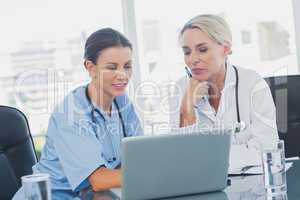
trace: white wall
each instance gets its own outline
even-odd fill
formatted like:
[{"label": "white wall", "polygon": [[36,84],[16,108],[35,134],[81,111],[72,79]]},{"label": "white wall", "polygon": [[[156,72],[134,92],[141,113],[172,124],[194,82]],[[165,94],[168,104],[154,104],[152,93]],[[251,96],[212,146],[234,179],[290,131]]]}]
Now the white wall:
[{"label": "white wall", "polygon": [[295,31],[296,43],[297,51],[298,65],[299,69],[298,67],[298,72],[300,72],[300,1],[298,0],[293,0],[294,20],[295,18]]}]

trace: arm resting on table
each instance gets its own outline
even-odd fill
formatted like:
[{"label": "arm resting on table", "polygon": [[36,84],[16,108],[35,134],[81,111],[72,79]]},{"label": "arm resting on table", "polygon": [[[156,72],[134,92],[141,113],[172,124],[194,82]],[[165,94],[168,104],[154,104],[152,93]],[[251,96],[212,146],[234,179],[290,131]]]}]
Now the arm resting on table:
[{"label": "arm resting on table", "polygon": [[109,169],[105,167],[101,167],[95,171],[90,175],[88,179],[92,187],[93,191],[98,191],[107,190],[113,188],[122,186],[121,185],[121,170],[119,169]]}]

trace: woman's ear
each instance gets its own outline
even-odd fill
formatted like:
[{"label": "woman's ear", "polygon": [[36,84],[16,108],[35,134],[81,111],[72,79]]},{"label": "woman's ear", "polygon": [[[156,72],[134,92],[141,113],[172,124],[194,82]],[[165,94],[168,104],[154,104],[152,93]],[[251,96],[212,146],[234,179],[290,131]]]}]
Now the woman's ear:
[{"label": "woman's ear", "polygon": [[225,42],[223,45],[224,49],[224,55],[227,56],[231,54],[232,52],[231,47],[232,47],[231,43],[230,43],[226,41]]},{"label": "woman's ear", "polygon": [[90,77],[92,78],[96,77],[96,68],[93,62],[89,60],[85,60],[84,63],[84,65],[89,74]]}]

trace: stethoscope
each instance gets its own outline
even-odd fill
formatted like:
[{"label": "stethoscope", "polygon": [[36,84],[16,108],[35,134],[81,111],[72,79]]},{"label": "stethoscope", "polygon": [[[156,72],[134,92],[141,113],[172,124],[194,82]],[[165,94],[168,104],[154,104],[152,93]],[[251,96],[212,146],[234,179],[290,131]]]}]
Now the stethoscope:
[{"label": "stethoscope", "polygon": [[[239,78],[238,71],[236,67],[237,66],[232,65],[233,68],[235,72],[236,81],[235,82],[235,90],[236,108],[237,122],[236,122],[234,130],[235,133],[238,133],[246,129],[246,125],[244,121],[242,121],[240,117],[239,104],[239,94],[238,96]],[[192,74],[189,68],[187,67],[185,67],[187,73],[190,78],[192,78]],[[227,63],[225,63],[225,67],[227,70]]]},{"label": "stethoscope", "polygon": [[237,120],[237,122],[235,126],[235,133],[238,133],[246,129],[246,125],[244,121],[241,121],[240,117],[239,104],[239,96],[238,94],[239,90],[238,92],[239,80],[238,71],[236,67],[237,66],[232,65],[233,69],[234,69],[236,78],[235,89],[236,106]]},{"label": "stethoscope", "polygon": [[[91,108],[91,115],[92,121],[95,125],[96,123],[95,112],[100,115],[104,122],[105,122],[105,119],[102,113],[97,109],[95,107],[91,101],[91,99],[88,93],[88,85],[87,85],[85,90],[85,94],[88,101],[89,105]],[[115,161],[116,161],[117,154],[114,148],[111,136],[108,132],[108,130],[106,126],[104,126],[106,130],[107,133],[106,133],[109,138],[110,142],[110,146],[112,151],[111,152],[113,153],[113,157],[109,158],[106,158],[107,157],[103,154],[102,154],[106,159],[109,163]],[[113,101],[113,102],[115,105],[118,112],[118,115],[121,122],[122,128],[123,137],[125,138],[127,134],[126,133],[125,125],[117,102],[115,98]],[[98,134],[95,131],[95,135],[98,140],[99,140]]]}]

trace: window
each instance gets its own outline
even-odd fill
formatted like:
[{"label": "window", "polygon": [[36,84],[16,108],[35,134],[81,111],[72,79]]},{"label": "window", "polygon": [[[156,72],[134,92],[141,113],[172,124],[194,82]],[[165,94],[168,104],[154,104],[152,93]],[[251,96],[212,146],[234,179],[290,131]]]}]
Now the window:
[{"label": "window", "polygon": [[[212,1],[197,0],[175,1],[167,0],[163,1],[155,0],[149,1],[143,0],[139,0],[135,2],[137,34],[141,69],[141,77],[143,82],[152,81],[156,83],[162,101],[167,92],[165,87],[167,82],[175,81],[185,75],[183,57],[178,41],[178,35],[181,28],[187,20],[197,15],[210,13],[219,15],[225,18],[232,30],[233,38],[233,54],[229,57],[230,62],[242,67],[254,69],[263,76],[269,76],[298,73],[293,11],[291,1],[280,0],[275,2],[270,0],[261,1],[257,0],[253,1],[237,1],[233,0],[225,1],[212,0]],[[163,102],[148,99],[147,101],[147,108],[151,107],[154,112],[144,116],[153,120],[148,121],[148,125],[151,127],[164,121],[168,121],[169,113],[157,112],[162,110],[163,105],[156,102]],[[151,66],[151,63],[155,63],[155,68],[149,71],[147,66]]]},{"label": "window", "polygon": [[71,89],[87,80],[88,76],[84,69],[83,62],[83,45],[88,35],[99,28],[110,27],[123,31],[122,8],[121,0],[104,1],[94,0],[69,1],[49,0],[41,1],[33,0],[20,1],[14,0],[9,1],[1,2],[0,11],[1,36],[0,41],[0,62],[2,70],[0,76],[0,104],[16,107],[23,111],[28,118],[32,134],[36,137],[45,134],[48,124],[49,117],[53,109]]},{"label": "window", "polygon": [[[0,64],[4,66],[0,76],[0,103],[20,108],[28,116],[32,131],[34,135],[44,134],[47,128],[49,116],[54,107],[71,89],[87,80],[88,76],[83,67],[83,45],[87,37],[92,31],[105,27],[111,27],[121,31],[126,30],[130,32],[131,40],[138,48],[138,52],[134,58],[138,60],[134,76],[135,82],[142,82],[134,92],[140,92],[144,94],[140,101],[134,99],[139,112],[144,115],[145,129],[153,133],[157,127],[169,120],[168,103],[164,97],[168,94],[170,83],[185,75],[183,57],[181,50],[178,44],[178,36],[180,29],[187,20],[199,14],[209,13],[221,15],[228,21],[233,33],[233,53],[230,57],[230,62],[243,67],[254,69],[263,76],[268,76],[298,73],[295,32],[295,25],[292,6],[297,6],[296,0],[292,1],[279,0],[275,2],[270,0],[238,1],[233,0],[223,1],[213,0],[209,1],[199,0],[174,1],[168,0],[161,1],[157,0],[115,0],[109,1],[89,0],[71,1],[47,0],[41,1],[35,0],[19,1],[14,0],[1,3],[0,10],[1,35],[0,42]],[[299,8],[294,8],[295,14]],[[133,32],[136,27],[137,33]]]}]

